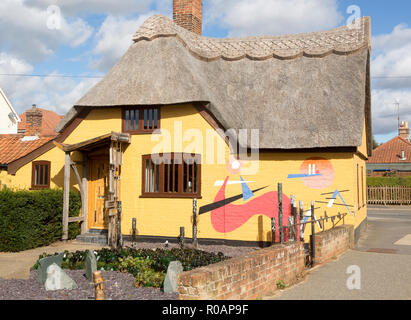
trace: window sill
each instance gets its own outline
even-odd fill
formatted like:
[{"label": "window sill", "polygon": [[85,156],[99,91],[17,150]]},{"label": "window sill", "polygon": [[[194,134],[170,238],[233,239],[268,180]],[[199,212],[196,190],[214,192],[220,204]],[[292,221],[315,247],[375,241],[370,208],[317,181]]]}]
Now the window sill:
[{"label": "window sill", "polygon": [[154,199],[194,199],[194,198],[198,199],[202,199],[202,196],[200,195],[190,195],[172,194],[144,194],[139,197],[139,198]]},{"label": "window sill", "polygon": [[32,187],[28,190],[45,190],[50,189],[50,186],[43,186],[45,187],[35,186],[37,187]]},{"label": "window sill", "polygon": [[160,129],[152,129],[154,130],[138,131],[123,131],[122,133],[126,134],[135,135],[142,135],[157,134],[161,134],[161,133]]}]

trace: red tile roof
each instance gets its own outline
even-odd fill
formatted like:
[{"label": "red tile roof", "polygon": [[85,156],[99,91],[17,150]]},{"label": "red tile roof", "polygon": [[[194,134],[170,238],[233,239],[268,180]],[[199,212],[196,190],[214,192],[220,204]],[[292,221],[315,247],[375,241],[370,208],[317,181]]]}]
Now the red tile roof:
[{"label": "red tile roof", "polygon": [[[64,116],[61,116],[56,113],[52,111],[39,108],[36,108],[42,112],[42,121],[41,132],[39,132],[43,135],[57,135],[54,131],[55,128]],[[21,121],[18,125],[18,130],[25,130],[27,125],[26,118],[26,112],[20,115]]]},{"label": "red tile roof", "polygon": [[20,134],[11,135],[5,134],[0,136],[0,164],[6,165],[28,154],[36,149],[40,147],[49,141],[55,138],[55,136],[41,136],[37,139],[32,141],[21,141],[24,135]]},{"label": "red tile roof", "polygon": [[[370,163],[402,163],[411,162],[411,142],[408,141],[398,136],[397,136],[374,150],[372,155],[367,162]],[[400,160],[401,156],[402,150],[404,150],[406,160],[404,161]]]}]

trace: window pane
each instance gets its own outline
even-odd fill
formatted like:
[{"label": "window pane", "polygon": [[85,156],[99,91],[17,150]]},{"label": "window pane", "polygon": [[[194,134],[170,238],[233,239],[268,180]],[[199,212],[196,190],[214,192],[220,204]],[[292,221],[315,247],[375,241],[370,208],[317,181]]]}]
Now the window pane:
[{"label": "window pane", "polygon": [[39,180],[39,185],[43,185],[43,167],[44,166],[40,165],[40,169]]},{"label": "window pane", "polygon": [[171,162],[170,167],[170,192],[175,192],[174,185],[174,181],[173,183],[174,179],[174,166],[173,162]]},{"label": "window pane", "polygon": [[148,120],[148,116],[147,109],[144,109],[144,129],[147,129],[148,127],[148,122],[147,124]]},{"label": "window pane", "polygon": [[158,127],[158,109],[154,109],[154,128],[157,129]]},{"label": "window pane", "polygon": [[34,184],[37,185],[39,184],[39,166],[37,165],[35,165],[35,173]]},{"label": "window pane", "polygon": [[179,188],[178,184],[179,180],[178,181],[179,177],[179,166],[178,164],[174,164],[174,174],[175,172],[174,179],[174,188],[175,192],[179,192]]},{"label": "window pane", "polygon": [[198,166],[196,162],[194,165],[194,193],[198,193]]},{"label": "window pane", "polygon": [[156,165],[155,168],[156,166],[156,172],[155,187],[155,192],[159,192],[159,177],[160,165]]},{"label": "window pane", "polygon": [[184,184],[183,191],[184,192],[186,193],[188,189],[187,186],[188,174],[187,176],[188,167],[185,161],[184,162],[184,167],[183,165],[184,171],[184,176],[183,180]]},{"label": "window pane", "polygon": [[130,121],[131,119],[130,124],[131,122],[130,126],[130,130],[134,130],[135,129],[134,124],[134,110],[131,110],[130,113]]},{"label": "window pane", "polygon": [[194,170],[194,166],[195,165],[191,164],[189,166],[189,192],[192,193],[193,191],[193,180]]},{"label": "window pane", "polygon": [[153,111],[151,108],[149,111],[149,128],[152,129],[153,127]]},{"label": "window pane", "polygon": [[146,170],[145,171],[145,192],[148,192],[149,190],[149,165],[150,163],[148,159],[147,158],[145,165]]},{"label": "window pane", "polygon": [[139,129],[139,110],[135,110],[135,118],[134,129],[137,130]]},{"label": "window pane", "polygon": [[130,115],[129,114],[129,110],[126,110],[125,113],[125,130],[128,131],[129,129],[129,119]]},{"label": "window pane", "polygon": [[168,178],[169,176],[169,166],[168,164],[164,164],[164,192],[169,192]]},{"label": "window pane", "polygon": [[44,166],[45,174],[44,172],[45,179],[44,184],[47,185],[48,185],[48,172],[49,168],[48,165],[46,165]]},{"label": "window pane", "polygon": [[155,176],[154,167],[154,162],[151,162],[151,171],[150,186],[150,192],[154,192],[154,180]]}]

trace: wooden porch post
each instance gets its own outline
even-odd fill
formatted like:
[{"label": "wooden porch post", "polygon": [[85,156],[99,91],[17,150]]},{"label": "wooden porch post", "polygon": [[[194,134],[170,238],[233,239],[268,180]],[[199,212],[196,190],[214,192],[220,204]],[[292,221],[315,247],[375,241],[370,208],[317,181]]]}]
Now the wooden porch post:
[{"label": "wooden porch post", "polygon": [[66,152],[65,155],[64,179],[64,183],[63,206],[63,216],[62,220],[63,228],[62,240],[67,242],[68,238],[68,234],[69,212],[69,203],[70,181],[70,167],[71,165],[70,152]]},{"label": "wooden porch post", "polygon": [[83,234],[87,233],[88,229],[88,157],[86,153],[83,153],[83,170],[82,174],[83,194],[82,204],[84,205],[82,209],[83,220],[81,232]]}]

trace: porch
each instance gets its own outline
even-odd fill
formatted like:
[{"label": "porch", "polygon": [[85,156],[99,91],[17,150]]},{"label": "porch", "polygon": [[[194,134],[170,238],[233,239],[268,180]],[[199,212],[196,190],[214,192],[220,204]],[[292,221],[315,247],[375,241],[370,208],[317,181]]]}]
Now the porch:
[{"label": "porch", "polygon": [[[115,248],[122,245],[121,228],[120,176],[124,150],[131,141],[130,134],[112,132],[105,135],[70,145],[54,142],[56,146],[65,152],[63,208],[63,230],[62,241],[68,241],[68,225],[72,222],[81,222],[81,234],[77,240],[103,244],[105,237],[110,246]],[[69,219],[69,197],[71,172],[72,170],[80,191],[81,199],[81,216]],[[73,161],[73,154],[77,159],[81,157],[82,161]],[[78,166],[82,167],[82,174],[79,173]]]}]

